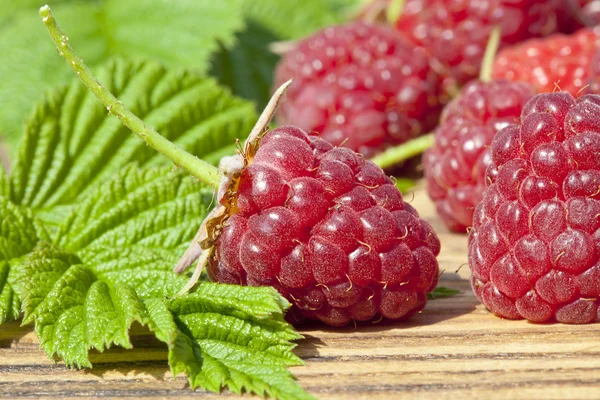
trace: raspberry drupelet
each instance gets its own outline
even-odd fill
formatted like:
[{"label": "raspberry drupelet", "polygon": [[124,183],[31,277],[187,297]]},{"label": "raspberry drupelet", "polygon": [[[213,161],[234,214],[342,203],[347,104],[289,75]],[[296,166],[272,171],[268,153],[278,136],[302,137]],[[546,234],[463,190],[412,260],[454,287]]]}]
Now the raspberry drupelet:
[{"label": "raspberry drupelet", "polygon": [[281,104],[277,118],[279,123],[295,125],[306,131],[316,132],[336,146],[342,145],[369,157],[392,145],[400,144],[423,133],[427,133],[436,126],[441,107],[438,100],[439,77],[429,65],[429,56],[425,50],[411,43],[399,33],[389,27],[359,22],[327,28],[299,42],[295,48],[286,53],[276,69],[275,80],[276,87],[288,79],[295,79],[287,94],[286,101]]},{"label": "raspberry drupelet", "polygon": [[520,124],[508,125],[496,135],[492,144],[492,161],[487,171],[488,186],[474,214],[474,224],[469,236],[469,262],[472,273],[471,282],[476,295],[492,312],[504,318],[515,319],[523,318],[536,322],[554,321],[578,324],[599,321],[600,296],[600,95],[586,95],[576,99],[566,92],[538,94],[528,102],[522,111]]},{"label": "raspberry drupelet", "polygon": [[474,209],[479,202],[485,189],[485,173],[491,159],[489,147],[495,134],[507,125],[518,121],[523,107],[535,93],[532,87],[525,83],[499,80],[490,82],[472,81],[463,88],[458,96],[447,105],[442,114],[440,125],[435,129],[434,145],[423,154],[423,163],[427,193],[435,204],[437,213],[448,228],[453,231],[465,233],[467,228],[471,226]]},{"label": "raspberry drupelet", "polygon": [[431,226],[419,217],[415,209],[406,203],[390,178],[376,165],[349,149],[333,146],[323,139],[291,126],[284,126],[268,132],[260,141],[258,151],[241,175],[232,214],[224,223],[224,228],[215,245],[215,255],[211,258],[208,273],[213,280],[234,284],[275,286],[294,306],[291,317],[295,322],[303,318],[317,319],[334,326],[343,326],[352,320],[365,321],[381,318],[394,319],[406,318],[424,308],[428,292],[434,289],[438,276],[437,256],[441,245]]}]

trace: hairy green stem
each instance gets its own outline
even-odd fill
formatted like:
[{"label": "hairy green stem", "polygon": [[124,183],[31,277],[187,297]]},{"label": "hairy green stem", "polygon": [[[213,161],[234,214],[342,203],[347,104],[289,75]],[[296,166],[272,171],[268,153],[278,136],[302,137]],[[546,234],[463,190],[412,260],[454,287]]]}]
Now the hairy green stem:
[{"label": "hairy green stem", "polygon": [[68,38],[55,21],[50,8],[46,5],[40,8],[39,13],[59,53],[91,92],[105,105],[109,113],[113,114],[127,127],[151,147],[170,159],[176,165],[184,169],[201,181],[216,188],[221,180],[221,173],[216,167],[194,156],[162,136],[153,129],[147,126],[144,122],[125,107],[115,96],[102,86],[83,62],[75,53],[68,42]]},{"label": "hairy green stem", "polygon": [[479,79],[484,82],[488,82],[491,81],[492,75],[493,63],[499,47],[501,36],[501,31],[499,26],[495,26],[490,33],[490,34],[481,65]]},{"label": "hairy green stem", "polygon": [[380,154],[370,160],[384,169],[400,163],[412,157],[422,153],[434,144],[434,133],[430,134],[424,135],[412,140],[395,147],[389,148]]}]

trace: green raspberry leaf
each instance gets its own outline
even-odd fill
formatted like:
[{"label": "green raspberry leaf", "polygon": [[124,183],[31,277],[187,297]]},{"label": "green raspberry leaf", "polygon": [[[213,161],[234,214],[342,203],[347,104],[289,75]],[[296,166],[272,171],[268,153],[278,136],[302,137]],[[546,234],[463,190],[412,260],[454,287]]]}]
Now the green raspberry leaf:
[{"label": "green raspberry leaf", "polygon": [[[53,5],[54,13],[71,37],[73,46],[89,66],[96,66],[113,57],[126,57],[130,59],[151,59],[159,61],[166,65],[193,69],[202,73],[208,70],[210,55],[219,48],[217,40],[230,47],[235,33],[243,28],[243,19],[238,0],[223,0],[219,1],[201,0],[128,0],[126,7],[121,0],[101,0]],[[22,123],[30,108],[44,90],[69,81],[72,77],[72,73],[62,59],[56,55],[56,51],[39,21],[36,9],[24,7],[21,11],[13,12],[4,25],[0,14],[0,53],[2,57],[0,68],[3,83],[0,87],[0,135],[6,136],[14,145],[20,134]],[[43,3],[36,2],[35,6],[39,8]]]},{"label": "green raspberry leaf", "polygon": [[155,250],[177,250],[188,244],[207,212],[213,198],[213,189],[196,181],[185,173],[171,172],[169,168],[161,167],[141,169],[134,167],[128,167],[119,172],[111,179],[93,190],[86,198],[82,199],[60,226],[57,236],[57,244],[71,251],[78,252],[83,250],[95,252],[113,248],[123,249],[132,246],[143,246]]},{"label": "green raspberry leaf", "polygon": [[160,308],[159,299],[148,300],[148,307],[131,286],[101,279],[91,266],[85,265],[74,255],[52,248],[40,248],[30,254],[24,262],[17,282],[24,290],[24,307],[26,314],[24,323],[35,322],[35,330],[40,340],[41,346],[51,358],[55,355],[61,358],[68,366],[91,367],[88,355],[90,349],[95,349],[101,352],[113,345],[130,348],[129,330],[133,322],[137,321],[155,331],[159,340],[168,340],[175,337],[174,325],[164,321],[165,304]]},{"label": "green raspberry leaf", "polygon": [[[177,299],[170,305],[177,327],[177,337],[169,352],[169,362],[174,375],[185,372],[188,376],[192,388],[201,387],[218,392],[225,387],[236,393],[250,392],[263,396],[270,396],[282,399],[310,399],[314,398],[300,388],[285,367],[303,363],[290,351],[295,345],[290,342],[300,336],[283,321],[283,313],[288,306],[276,299],[279,295],[271,288],[256,288],[217,284],[203,283],[197,292]],[[248,307],[255,307],[264,311],[264,317],[252,313]]]},{"label": "green raspberry leaf", "polygon": [[85,315],[87,326],[88,344],[101,351],[113,344],[126,348],[132,348],[129,340],[128,329],[135,320],[143,324],[141,316],[146,313],[145,307],[131,287],[122,285],[109,285],[102,281],[97,281],[89,289],[85,304]]},{"label": "green raspberry leaf", "polygon": [[[172,300],[187,281],[187,277],[174,274],[172,268],[190,242],[214,200],[213,190],[184,173],[160,164],[165,162],[107,114],[77,81],[50,92],[27,122],[26,136],[7,189],[11,199],[2,198],[0,213],[8,216],[0,232],[1,243],[0,283],[13,292],[1,292],[0,300],[5,308],[20,309],[8,301],[8,295],[20,295],[25,323],[33,323],[42,347],[50,357],[59,357],[69,366],[90,367],[89,350],[104,351],[112,346],[131,347],[129,331],[134,322],[146,326],[169,347],[169,360],[175,373],[187,372],[192,386],[217,391],[227,388],[236,393],[248,392],[288,399],[312,398],[301,389],[286,368],[302,362],[292,351],[299,336],[284,319],[284,313],[290,305],[273,288],[254,288],[202,283],[194,293]],[[150,125],[192,152],[211,159],[232,148],[223,145],[248,132],[256,116],[251,103],[234,98],[213,81],[184,71],[168,70],[155,63],[115,60],[103,69],[100,79]],[[51,234],[40,228],[39,218],[43,219]]]},{"label": "green raspberry leaf", "polygon": [[20,259],[34,249],[40,240],[48,240],[46,232],[30,211],[11,202],[5,196],[0,196],[0,325],[8,321],[18,318],[20,314],[21,302],[14,286],[15,274],[19,269]]},{"label": "green raspberry leaf", "polygon": [[256,288],[206,283],[202,283],[194,293],[169,301],[182,287],[188,278],[175,275],[171,269],[195,233],[212,200],[212,190],[181,172],[173,172],[164,167],[142,168],[130,166],[89,192],[73,209],[57,230],[53,244],[41,243],[21,261],[16,285],[23,294],[24,323],[33,321],[42,346],[49,356],[58,356],[69,366],[90,367],[89,349],[103,351],[112,346],[131,347],[129,330],[134,321],[147,326],[170,348],[169,358],[174,373],[187,372],[192,386],[217,391],[227,388],[236,393],[246,391],[288,399],[310,398],[296,383],[286,367],[303,363],[292,351],[299,335],[284,319],[284,313],[291,305],[271,287]]},{"label": "green raspberry leaf", "polygon": [[8,261],[0,260],[0,325],[9,321],[18,319],[20,314],[20,300],[9,280],[12,280],[11,271],[13,271]]},{"label": "green raspberry leaf", "polygon": [[98,278],[121,285],[131,286],[142,299],[155,298],[176,295],[187,279],[174,274],[171,270],[194,236],[198,227],[206,215],[213,200],[213,190],[182,172],[173,172],[164,167],[140,168],[131,166],[124,169],[108,181],[92,190],[73,210],[58,229],[54,243],[78,255],[82,261],[92,269]]},{"label": "green raspberry leaf", "polygon": [[[168,161],[137,138],[103,107],[95,97],[76,79],[69,85],[49,92],[26,122],[25,137],[18,154],[18,159],[11,173],[12,200],[39,211],[42,218],[50,224],[59,224],[68,212],[67,206],[84,198],[95,184],[104,181],[130,163],[135,162],[141,165],[164,164]],[[156,63],[114,60],[99,70],[98,79],[149,125],[154,127],[163,135],[199,157],[206,158],[249,133],[256,118],[252,104],[234,97],[211,80],[180,69],[168,69]],[[110,203],[110,199],[105,197],[105,203]]]},{"label": "green raspberry leaf", "polygon": [[19,206],[9,201],[6,197],[0,196],[0,259],[9,260],[20,257],[28,253],[34,248],[41,237],[45,239],[47,238],[46,234],[36,221],[32,213],[27,209]]},{"label": "green raspberry leaf", "polygon": [[166,300],[157,298],[152,298],[144,301],[147,312],[148,319],[144,322],[156,336],[160,340],[171,346],[175,343],[177,335],[177,328],[174,321]]},{"label": "green raspberry leaf", "polygon": [[36,308],[32,314],[35,321],[35,331],[40,340],[40,345],[51,358],[55,354],[64,360],[67,365],[81,367],[92,367],[87,357],[88,348],[87,343],[87,324],[84,306],[88,292],[97,279],[91,270],[82,264],[77,264],[69,267],[57,281],[44,299]]},{"label": "green raspberry leaf", "polygon": [[67,365],[81,367],[91,366],[88,356],[89,349],[102,351],[114,345],[130,349],[129,328],[136,321],[155,331],[158,338],[168,343],[175,341],[176,328],[163,299],[177,293],[188,278],[176,275],[171,270],[178,257],[194,235],[212,199],[212,191],[180,172],[171,172],[169,168],[157,167],[141,169],[130,165],[103,184],[95,187],[73,209],[57,230],[53,244],[41,243],[20,262],[16,284],[22,294],[25,316],[24,323],[34,322],[42,346],[49,356],[58,355]]},{"label": "green raspberry leaf", "polygon": [[48,295],[56,283],[71,266],[82,263],[74,254],[65,252],[48,243],[42,242],[18,264],[18,268],[15,268],[15,281],[14,285],[17,292],[21,294],[22,308],[24,315],[23,323],[27,324],[33,321],[33,314],[36,309],[44,300]]}]

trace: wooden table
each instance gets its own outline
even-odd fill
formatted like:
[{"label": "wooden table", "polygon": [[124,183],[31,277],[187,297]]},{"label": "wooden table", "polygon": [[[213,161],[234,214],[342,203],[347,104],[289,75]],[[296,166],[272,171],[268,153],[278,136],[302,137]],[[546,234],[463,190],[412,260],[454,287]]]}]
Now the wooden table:
[{"label": "wooden table", "polygon": [[[306,338],[299,343],[296,353],[306,361],[306,366],[292,368],[301,385],[320,399],[392,399],[424,398],[433,399],[502,398],[555,399],[578,398],[600,399],[600,326],[537,325],[521,321],[506,321],[493,316],[480,305],[472,293],[468,282],[469,272],[466,262],[466,236],[448,233],[436,220],[432,205],[421,190],[417,190],[412,204],[437,228],[443,247],[439,260],[443,273],[441,285],[461,290],[462,294],[452,298],[431,301],[423,312],[407,323],[392,324],[334,330],[316,326],[300,330]],[[183,375],[173,380],[166,363],[167,349],[141,329],[133,329],[135,351],[116,349],[92,356],[93,369],[76,371],[67,369],[61,363],[53,364],[39,348],[38,341],[29,328],[20,328],[16,323],[0,327],[0,398],[41,397],[65,398],[72,397],[185,398],[189,397],[214,398],[219,396],[200,391],[191,392]],[[224,393],[228,397],[238,397]]]}]

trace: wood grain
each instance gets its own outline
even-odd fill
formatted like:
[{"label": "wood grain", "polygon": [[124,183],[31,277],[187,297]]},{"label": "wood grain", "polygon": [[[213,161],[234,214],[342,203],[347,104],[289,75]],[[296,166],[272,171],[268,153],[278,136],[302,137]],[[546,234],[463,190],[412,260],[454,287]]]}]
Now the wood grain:
[{"label": "wood grain", "polygon": [[[306,361],[306,366],[291,369],[303,387],[320,399],[410,399],[414,398],[457,399],[600,399],[600,325],[574,326],[554,324],[538,325],[520,321],[505,321],[490,314],[476,300],[468,284],[469,271],[466,265],[466,236],[448,233],[435,218],[432,206],[421,189],[417,190],[412,204],[436,227],[443,245],[439,261],[443,272],[441,285],[461,290],[462,294],[452,298],[431,301],[423,312],[406,323],[369,325],[337,330],[326,329],[317,325],[302,328],[301,332],[306,338],[299,343],[296,353]],[[140,327],[133,328],[135,350],[112,349],[102,354],[92,354],[93,369],[76,371],[49,360],[39,348],[39,343],[31,330],[13,323],[0,327],[0,398],[90,398],[95,397],[126,398],[220,398],[202,391],[191,392],[184,377],[172,378],[166,362],[166,348]],[[223,392],[224,397],[238,397]]]}]

